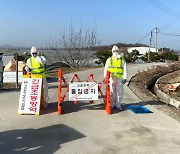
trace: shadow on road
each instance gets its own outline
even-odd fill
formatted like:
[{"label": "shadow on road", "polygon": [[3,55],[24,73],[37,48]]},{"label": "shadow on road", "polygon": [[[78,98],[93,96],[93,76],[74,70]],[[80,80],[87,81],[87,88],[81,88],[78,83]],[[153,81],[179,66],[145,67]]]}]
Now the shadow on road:
[{"label": "shadow on road", "polygon": [[[105,108],[105,106],[104,102],[100,103],[97,104],[95,100],[94,103],[90,104],[87,100],[86,102],[80,101],[76,104],[75,105],[73,101],[64,101],[62,104],[62,114],[67,114],[75,112],[80,112],[78,111],[86,109],[89,110],[104,110],[104,112],[107,112],[103,109]],[[123,112],[130,109],[128,107],[131,105],[136,105],[145,106],[149,104],[150,105],[166,105],[157,101],[142,101],[140,102],[126,104],[122,104],[122,111],[116,110],[118,109],[113,109],[111,110],[111,114],[115,114],[121,112]],[[40,112],[41,115],[46,114],[54,113],[57,112],[57,102],[52,102],[54,103],[49,103],[49,105],[47,109],[41,109]]]},{"label": "shadow on road", "polygon": [[53,102],[48,104],[48,108],[44,109],[40,109],[40,115],[48,114],[52,113],[57,112],[57,102]]},{"label": "shadow on road", "polygon": [[0,132],[0,149],[1,153],[12,153],[23,153],[27,152],[32,153],[38,153],[36,154],[43,153],[53,153],[60,149],[61,148],[61,144],[65,143],[85,137],[84,135],[74,129],[71,128],[62,124],[51,126],[37,129],[26,129],[10,130],[2,132]]},{"label": "shadow on road", "polygon": [[[75,105],[74,102],[70,101],[64,101],[62,104],[62,114],[66,114],[74,112],[77,112],[84,109],[91,110],[104,110],[104,103],[98,104],[95,103],[91,104],[87,101],[87,102],[78,101],[77,105],[76,103]],[[41,109],[40,111],[40,115],[48,114],[57,112],[57,102],[52,102],[54,103],[49,103],[48,108],[46,109]]]},{"label": "shadow on road", "polygon": [[56,77],[46,77],[48,83],[57,82],[58,80],[58,78]]},{"label": "shadow on road", "polygon": [[87,109],[88,110],[104,110],[104,103],[98,104],[95,103],[95,102],[91,104],[87,101],[87,102],[78,101],[77,105],[76,103],[75,105],[74,102],[70,101],[64,101],[62,104],[62,113],[65,114],[71,113],[73,112],[77,112],[81,110]]}]

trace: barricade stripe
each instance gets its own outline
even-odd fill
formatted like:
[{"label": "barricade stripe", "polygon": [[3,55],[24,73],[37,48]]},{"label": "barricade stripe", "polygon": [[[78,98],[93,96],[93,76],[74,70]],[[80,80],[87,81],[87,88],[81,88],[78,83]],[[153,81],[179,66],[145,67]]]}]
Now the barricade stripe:
[{"label": "barricade stripe", "polygon": [[[86,91],[84,90],[89,89],[93,87],[98,83],[94,82],[91,86],[89,86],[82,91]],[[82,94],[78,94],[74,95],[72,98],[68,99],[71,101],[75,98],[81,95]]]}]

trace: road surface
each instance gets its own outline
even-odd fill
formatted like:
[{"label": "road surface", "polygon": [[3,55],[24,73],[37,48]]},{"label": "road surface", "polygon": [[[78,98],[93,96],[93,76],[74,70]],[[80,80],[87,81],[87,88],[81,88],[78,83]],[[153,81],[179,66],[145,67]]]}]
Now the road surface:
[{"label": "road surface", "polygon": [[[57,81],[49,80],[49,93],[50,101],[49,108],[41,110],[41,116],[27,115],[18,116],[17,112],[18,110],[18,103],[20,92],[18,91],[0,93],[0,105],[1,103],[0,112],[0,153],[4,154],[15,153],[36,153],[38,154],[43,153],[50,154],[54,153],[71,154],[127,154],[161,154],[159,153],[168,154],[180,154],[180,123],[176,121],[162,112],[140,100],[129,89],[126,84],[123,102],[123,112],[113,111],[112,115],[107,115],[104,109],[104,104],[102,99],[100,99],[93,104],[89,104],[88,102],[80,102],[76,105],[66,99],[63,103],[63,115],[57,115]],[[99,82],[101,82],[103,78],[103,68],[91,70],[76,73],[80,76],[80,80],[86,80],[90,73],[93,73],[95,78]],[[153,112],[148,114],[135,114],[128,109],[128,105],[132,104],[137,105],[141,103]],[[128,66],[128,80],[140,70],[142,70],[153,65],[154,64],[133,64]],[[65,75],[66,81],[69,81],[72,77],[74,73]]]}]

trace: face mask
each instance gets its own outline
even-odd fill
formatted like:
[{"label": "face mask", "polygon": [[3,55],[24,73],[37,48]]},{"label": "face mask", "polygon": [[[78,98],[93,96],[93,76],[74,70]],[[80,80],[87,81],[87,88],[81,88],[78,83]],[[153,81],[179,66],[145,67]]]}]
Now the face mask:
[{"label": "face mask", "polygon": [[33,57],[37,57],[37,53],[33,53],[32,55]]},{"label": "face mask", "polygon": [[113,52],[113,57],[115,58],[120,54],[118,52]]}]

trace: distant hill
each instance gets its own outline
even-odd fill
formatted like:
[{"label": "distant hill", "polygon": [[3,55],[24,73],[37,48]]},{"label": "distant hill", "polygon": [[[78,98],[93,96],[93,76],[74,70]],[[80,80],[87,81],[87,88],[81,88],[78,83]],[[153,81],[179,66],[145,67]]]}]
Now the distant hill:
[{"label": "distant hill", "polygon": [[145,44],[132,44],[118,43],[113,43],[115,44],[107,45],[103,45],[94,47],[93,49],[98,50],[107,50],[111,51],[111,50],[113,46],[113,45],[117,45],[121,51],[126,52],[127,52],[127,49],[131,47],[149,47]]},{"label": "distant hill", "polygon": [[6,44],[5,45],[1,45],[0,48],[1,49],[26,49],[27,47],[18,46],[14,46]]}]

